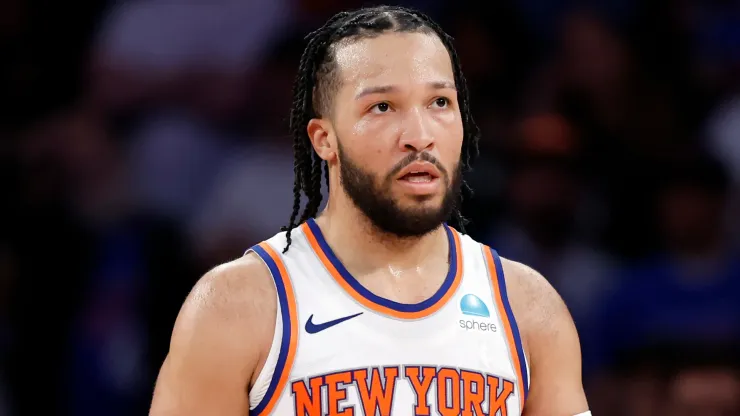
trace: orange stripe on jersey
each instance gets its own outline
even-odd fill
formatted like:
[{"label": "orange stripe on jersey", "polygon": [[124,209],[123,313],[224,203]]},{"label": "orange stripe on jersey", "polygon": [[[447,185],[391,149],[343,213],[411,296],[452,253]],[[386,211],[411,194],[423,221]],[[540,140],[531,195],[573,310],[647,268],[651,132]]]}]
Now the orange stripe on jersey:
[{"label": "orange stripe on jersey", "polygon": [[281,256],[265,241],[250,249],[262,258],[270,270],[274,280],[280,304],[283,321],[283,329],[282,342],[277,364],[266,395],[250,414],[257,415],[270,413],[282,395],[287,383],[294,362],[298,340],[298,320],[295,296],[287,270]]},{"label": "orange stripe on jersey", "polygon": [[513,316],[510,312],[507,300],[504,295],[505,287],[502,287],[503,282],[503,275],[499,275],[492,250],[488,247],[482,246],[483,251],[490,277],[498,313],[503,325],[510,354],[513,366],[517,376],[517,384],[519,395],[520,407],[523,411],[526,394],[527,384],[526,375],[522,371],[523,356],[518,332],[516,328],[516,324],[513,320]]},{"label": "orange stripe on jersey", "polygon": [[369,309],[379,313],[402,319],[419,319],[429,316],[441,309],[454,294],[462,281],[463,263],[460,238],[457,232],[449,226],[444,226],[448,238],[450,250],[448,274],[438,291],[431,298],[416,304],[403,304],[376,295],[365,288],[349,273],[336,256],[325,240],[318,225],[311,219],[300,226],[311,247],[328,272],[341,287],[353,298],[359,303]]}]

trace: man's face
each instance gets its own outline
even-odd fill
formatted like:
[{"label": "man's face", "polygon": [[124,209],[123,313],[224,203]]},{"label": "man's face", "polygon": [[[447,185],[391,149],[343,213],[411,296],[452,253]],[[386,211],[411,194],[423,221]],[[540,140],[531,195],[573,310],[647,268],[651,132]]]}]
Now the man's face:
[{"label": "man's face", "polygon": [[341,43],[335,49],[340,85],[333,102],[333,116],[327,139],[336,150],[342,188],[363,213],[381,230],[402,237],[420,236],[434,229],[451,214],[460,186],[460,159],[463,136],[462,122],[449,53],[437,36],[423,33],[393,33]]}]

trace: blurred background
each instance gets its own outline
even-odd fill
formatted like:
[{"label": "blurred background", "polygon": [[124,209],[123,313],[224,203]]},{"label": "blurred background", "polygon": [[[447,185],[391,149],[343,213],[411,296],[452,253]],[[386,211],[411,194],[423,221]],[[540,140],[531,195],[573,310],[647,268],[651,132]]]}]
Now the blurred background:
[{"label": "blurred background", "polygon": [[[0,2],[1,87],[0,180],[5,198],[0,215],[0,415],[145,415],[178,309],[195,281],[213,265],[239,257],[247,247],[276,233],[290,218],[293,155],[287,125],[292,81],[303,46],[303,36],[340,9],[370,4],[359,0],[60,1],[6,0]],[[740,133],[740,2],[733,0],[494,0],[487,4],[464,0],[410,0],[399,3],[429,12],[454,37],[471,88],[474,114],[482,129],[481,156],[468,180],[477,193],[464,204],[469,233],[507,257],[532,265],[550,280],[568,304],[581,334],[587,392],[594,415],[740,415]]]}]

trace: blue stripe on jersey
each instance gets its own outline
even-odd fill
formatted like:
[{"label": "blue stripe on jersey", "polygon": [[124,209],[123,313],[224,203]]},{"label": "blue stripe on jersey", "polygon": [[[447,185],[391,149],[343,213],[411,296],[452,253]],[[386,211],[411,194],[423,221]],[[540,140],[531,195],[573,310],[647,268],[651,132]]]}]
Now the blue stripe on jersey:
[{"label": "blue stripe on jersey", "polygon": [[444,227],[447,234],[449,246],[449,270],[442,285],[433,296],[419,303],[413,304],[400,303],[375,295],[358,282],[342,264],[326,241],[319,227],[312,218],[306,222],[315,237],[320,247],[323,252],[345,281],[357,292],[369,301],[400,312],[420,312],[435,305],[449,290],[455,280],[458,260],[457,255],[459,248],[453,235],[453,230],[445,224]]},{"label": "blue stripe on jersey", "polygon": [[495,265],[501,300],[506,314],[511,327],[516,349],[516,353],[519,357],[520,371],[524,380],[520,380],[524,388],[524,401],[527,398],[529,389],[529,376],[527,369],[526,359],[520,334],[517,323],[509,302],[506,288],[506,284],[501,260],[496,250],[489,248],[493,257]]},{"label": "blue stripe on jersey", "polygon": [[277,386],[281,376],[285,369],[285,365],[291,341],[291,326],[297,323],[291,322],[289,305],[284,284],[283,277],[288,278],[288,276],[282,276],[277,265],[270,255],[259,245],[256,245],[248,251],[253,251],[262,259],[269,269],[274,281],[280,305],[281,315],[283,325],[281,345],[276,366],[266,393],[259,403],[250,413],[250,415],[259,415],[263,412],[273,395],[282,393],[276,391]]}]

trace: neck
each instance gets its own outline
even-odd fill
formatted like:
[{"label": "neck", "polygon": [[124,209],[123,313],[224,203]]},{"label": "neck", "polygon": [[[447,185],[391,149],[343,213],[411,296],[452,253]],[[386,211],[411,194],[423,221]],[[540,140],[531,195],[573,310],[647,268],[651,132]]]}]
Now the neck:
[{"label": "neck", "polygon": [[347,198],[336,198],[331,198],[326,208],[316,220],[329,244],[346,267],[357,272],[362,272],[389,267],[403,269],[418,267],[431,256],[443,255],[445,259],[449,249],[445,231],[441,223],[438,228],[423,236],[417,237],[401,238],[381,231]]}]

